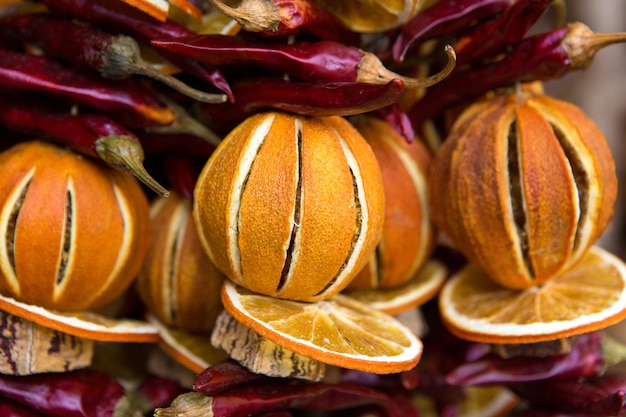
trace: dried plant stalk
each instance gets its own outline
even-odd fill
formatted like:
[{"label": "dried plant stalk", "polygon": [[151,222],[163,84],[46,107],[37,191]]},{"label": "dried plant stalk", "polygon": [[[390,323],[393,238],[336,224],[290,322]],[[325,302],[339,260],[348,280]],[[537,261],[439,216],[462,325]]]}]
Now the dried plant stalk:
[{"label": "dried plant stalk", "polygon": [[324,377],[326,364],[298,354],[288,350],[270,341],[236,320],[225,310],[218,316],[211,338],[211,343],[216,347],[224,350],[235,360],[253,372],[275,377],[290,377],[314,381],[318,381]]},{"label": "dried plant stalk", "polygon": [[0,373],[6,374],[21,375],[50,372],[63,372],[89,366],[92,361],[94,346],[94,341],[73,336],[44,327],[0,310],[0,329],[4,347],[0,351]]}]

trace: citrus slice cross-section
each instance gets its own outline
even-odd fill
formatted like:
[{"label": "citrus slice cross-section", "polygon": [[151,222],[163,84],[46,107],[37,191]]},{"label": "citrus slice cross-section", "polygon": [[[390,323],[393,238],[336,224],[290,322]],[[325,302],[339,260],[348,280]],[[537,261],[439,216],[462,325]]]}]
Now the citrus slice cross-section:
[{"label": "citrus slice cross-section", "polygon": [[431,260],[421,267],[411,280],[404,284],[393,288],[380,288],[347,290],[343,293],[357,300],[368,304],[372,307],[389,314],[395,315],[409,309],[420,305],[434,297],[443,285],[445,281],[447,273],[447,268],[440,262]]},{"label": "citrus slice cross-section", "polygon": [[440,293],[439,302],[442,317],[451,332],[464,339],[490,343],[529,343],[552,340],[601,329],[622,320],[626,315],[626,265],[614,255],[598,247],[593,247],[578,264],[569,270],[541,285],[524,290],[507,289],[495,283],[475,264],[469,264],[446,283]]},{"label": "citrus slice cross-section", "polygon": [[147,314],[147,321],[153,325],[159,330],[160,338],[158,344],[166,353],[183,366],[195,373],[199,373],[206,368],[228,358],[228,356],[223,350],[213,347],[210,340],[210,334],[204,333],[192,333],[166,325],[152,314]]},{"label": "citrus slice cross-section", "polygon": [[222,287],[222,301],[227,311],[236,319],[271,341],[291,351],[331,365],[381,374],[396,373],[413,368],[418,362],[421,356],[423,347],[422,342],[407,328],[394,318],[352,298],[338,294],[326,300],[315,302],[304,302],[280,299],[253,293],[227,280]]},{"label": "citrus slice cross-section", "polygon": [[417,12],[419,0],[344,0],[340,1],[334,0],[318,0],[318,2],[338,17],[346,26],[355,31],[360,32],[378,32],[398,27],[407,22]]},{"label": "citrus slice cross-section", "polygon": [[41,307],[17,301],[12,298],[0,295],[0,309],[7,312],[42,326],[71,335],[97,341],[116,342],[149,343],[159,341],[159,334],[157,328],[146,322],[138,320],[122,318],[123,319],[112,318],[99,314],[87,311],[79,312],[57,312]]}]

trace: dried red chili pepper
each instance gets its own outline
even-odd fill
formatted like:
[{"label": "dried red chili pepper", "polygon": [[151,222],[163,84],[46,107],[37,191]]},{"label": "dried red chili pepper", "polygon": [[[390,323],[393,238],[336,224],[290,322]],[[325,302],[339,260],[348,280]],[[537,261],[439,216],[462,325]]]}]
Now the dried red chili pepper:
[{"label": "dried red chili pepper", "polygon": [[[183,37],[191,35],[195,33],[182,25],[168,19],[164,22],[159,21],[140,11],[130,5],[120,1],[94,0],[39,0],[54,14],[84,21],[108,31],[124,33],[147,42],[155,39]],[[226,94],[232,99],[232,94],[227,81],[219,68],[211,67],[175,54],[171,54],[164,50],[157,51],[165,58],[186,72],[206,81]]]},{"label": "dried red chili pepper", "polygon": [[393,80],[383,85],[363,83],[316,83],[292,82],[280,79],[265,79],[263,80],[244,80],[233,83],[232,86],[236,99],[235,103],[226,103],[218,105],[198,103],[198,112],[204,116],[206,123],[218,132],[226,134],[238,123],[246,117],[261,110],[274,109],[309,116],[329,116],[333,115],[348,116],[372,111],[392,104],[397,101],[404,89],[403,81]]},{"label": "dried red chili pepper", "polygon": [[164,176],[172,188],[187,199],[192,200],[197,179],[206,160],[201,161],[193,157],[171,154],[164,155],[163,166]]},{"label": "dried red chili pepper", "polygon": [[570,71],[587,68],[599,50],[610,44],[626,41],[626,33],[594,33],[582,23],[571,23],[565,28],[525,38],[510,46],[510,51],[501,61],[474,66],[462,71],[457,71],[436,85],[428,89],[423,97],[408,112],[414,126],[418,127],[425,121],[439,114],[448,107],[479,96],[491,90],[513,84],[517,82],[542,81],[560,78]]},{"label": "dried red chili pepper", "polygon": [[402,62],[407,52],[412,46],[427,40],[443,37],[450,36],[461,30],[471,26],[474,22],[493,17],[515,2],[523,2],[523,0],[441,0],[425,10],[421,11],[404,26],[394,42],[392,50],[394,59],[398,62]]},{"label": "dried red chili pepper", "polygon": [[394,103],[389,106],[378,109],[376,112],[381,118],[385,120],[405,139],[407,143],[412,143],[415,139],[415,132],[411,123],[410,119],[399,103]]},{"label": "dried red chili pepper", "polygon": [[455,54],[451,47],[445,47],[449,63],[441,72],[422,80],[405,77],[388,70],[374,54],[338,42],[328,41],[287,43],[267,42],[217,34],[197,34],[189,37],[151,41],[156,46],[215,66],[247,65],[251,64],[283,74],[288,74],[296,79],[309,82],[357,82],[377,84],[385,84],[394,79],[402,79],[406,88],[424,88],[435,84],[445,78],[455,68]]},{"label": "dried red chili pepper", "polygon": [[507,7],[495,18],[473,27],[463,32],[454,44],[454,48],[458,55],[458,65],[475,60],[491,58],[504,51],[508,46],[517,42],[524,37],[532,25],[539,19],[554,0],[528,0],[514,2]]},{"label": "dried red chili pepper", "polygon": [[170,193],[149,175],[143,166],[144,152],[140,142],[135,135],[124,127],[107,116],[95,114],[75,114],[54,110],[49,106],[37,104],[31,99],[27,100],[5,95],[0,98],[0,124],[17,131],[28,134],[40,135],[53,141],[67,146],[79,153],[100,159],[115,168],[133,175],[158,194],[166,196]]},{"label": "dried red chili pepper", "polygon": [[94,109],[106,112],[114,112],[124,124],[141,126],[157,124],[165,125],[173,123],[176,117],[171,109],[161,104],[153,90],[141,83],[134,82],[130,79],[122,80],[106,80],[94,74],[90,74],[70,67],[48,58],[19,52],[0,50],[0,89],[6,89],[10,91],[32,91],[43,92],[75,101]]},{"label": "dried red chili pepper", "polygon": [[144,132],[138,132],[137,135],[142,146],[146,154],[168,154],[201,157],[209,157],[215,149],[215,145],[198,136],[187,133],[166,133]]},{"label": "dried red chili pepper", "polygon": [[548,378],[555,379],[565,379],[597,375],[603,371],[604,363],[601,348],[601,336],[597,333],[588,333],[578,337],[572,347],[571,351],[565,354],[540,357],[518,356],[504,359],[496,354],[488,354],[475,360],[460,365],[446,375],[446,380],[449,384],[458,385],[483,385],[504,384],[539,380]]},{"label": "dried red chili pepper", "polygon": [[42,49],[46,55],[62,59],[75,65],[96,70],[105,78],[118,79],[128,78],[133,75],[145,76],[161,82],[178,91],[196,100],[214,103],[220,103],[226,101],[227,97],[223,94],[210,94],[193,88],[174,77],[161,71],[147,63],[142,58],[139,46],[133,38],[123,35],[113,35],[92,26],[80,25],[71,21],[46,14],[35,14],[6,17],[0,20],[0,36],[22,41],[35,42],[38,47]]},{"label": "dried red chili pepper", "polygon": [[5,417],[46,417],[41,414],[37,412],[14,401],[10,400],[6,398],[0,397],[0,416]]},{"label": "dried red chili pepper", "polygon": [[600,376],[585,378],[576,378],[565,380],[555,380],[551,379],[529,383],[515,384],[508,386],[519,396],[532,404],[545,407],[554,410],[566,413],[586,413],[597,416],[619,416],[626,413],[626,375],[608,373]]},{"label": "dried red chili pepper", "polygon": [[48,417],[113,417],[116,407],[120,401],[126,401],[125,389],[112,377],[105,373],[88,368],[69,372],[36,374],[22,376],[6,375],[0,374],[0,395],[11,399],[44,414]]},{"label": "dried red chili pepper", "polygon": [[261,374],[251,372],[234,360],[229,359],[209,367],[196,376],[193,385],[193,389],[198,392],[211,396],[235,387],[246,384],[261,381],[267,382],[274,380]]},{"label": "dried red chili pepper", "polygon": [[142,409],[144,409],[145,413],[151,413],[156,408],[166,406],[172,402],[176,397],[186,392],[187,390],[183,388],[176,382],[166,378],[154,375],[150,375],[144,379],[134,392],[136,394],[140,396],[142,403]]},{"label": "dried red chili pepper", "polygon": [[350,409],[374,404],[381,408],[387,417],[417,417],[417,412],[410,402],[396,401],[393,396],[384,393],[380,391],[358,385],[338,384],[330,384],[318,382],[307,382],[288,379],[275,379],[277,381],[256,385],[250,384],[242,385],[208,396],[199,392],[192,392],[179,397],[167,408],[156,409],[154,415],[158,417],[167,417],[181,415],[191,410],[216,417],[244,417],[261,414],[267,412],[293,410],[319,410],[326,411]]}]

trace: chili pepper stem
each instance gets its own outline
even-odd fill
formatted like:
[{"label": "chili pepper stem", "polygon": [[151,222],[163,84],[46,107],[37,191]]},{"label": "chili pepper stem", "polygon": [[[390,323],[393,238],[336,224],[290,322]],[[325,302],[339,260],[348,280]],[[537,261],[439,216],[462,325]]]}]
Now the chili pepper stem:
[{"label": "chili pepper stem", "polygon": [[562,46],[571,61],[571,67],[575,69],[585,69],[590,65],[596,53],[606,46],[613,44],[626,42],[626,32],[608,33],[595,33],[588,27],[582,23],[578,22],[568,24],[568,31],[562,43]]},{"label": "chili pepper stem", "polygon": [[134,39],[124,35],[119,35],[114,38],[112,44],[107,50],[103,52],[104,67],[100,72],[106,78],[124,78],[132,74],[145,76],[160,82],[195,100],[208,103],[224,103],[227,99],[226,94],[211,94],[193,88],[174,77],[162,72],[144,61],[141,57],[139,46]]},{"label": "chili pepper stem", "polygon": [[237,21],[244,30],[251,32],[260,32],[268,30],[276,31],[280,22],[280,7],[270,0],[242,0],[237,7],[230,7],[220,0],[209,0],[210,3],[223,13]]},{"label": "chili pepper stem", "polygon": [[198,392],[189,392],[179,396],[171,403],[170,407],[164,408],[157,408],[154,412],[154,417],[209,417],[213,416],[212,406],[213,398]]},{"label": "chili pepper stem", "polygon": [[447,56],[447,62],[445,67],[437,73],[424,79],[417,79],[403,76],[387,69],[378,58],[374,54],[367,52],[363,52],[364,56],[359,65],[358,69],[357,82],[362,82],[380,84],[385,84],[394,79],[399,79],[404,82],[404,87],[408,89],[413,88],[426,88],[436,84],[443,80],[453,71],[456,66],[456,53],[451,45],[446,45],[444,49]]},{"label": "chili pepper stem", "polygon": [[95,150],[99,157],[108,164],[124,172],[130,173],[155,192],[161,196],[168,197],[170,193],[153,178],[146,170],[143,165],[144,154],[140,144],[133,137],[122,135],[110,135],[98,139],[95,144]]},{"label": "chili pepper stem", "polygon": [[163,95],[160,99],[165,103],[173,110],[177,117],[175,122],[169,125],[161,126],[153,126],[145,128],[147,132],[156,133],[187,133],[198,137],[215,146],[216,146],[221,142],[221,138],[213,131],[193,117],[181,106]]}]

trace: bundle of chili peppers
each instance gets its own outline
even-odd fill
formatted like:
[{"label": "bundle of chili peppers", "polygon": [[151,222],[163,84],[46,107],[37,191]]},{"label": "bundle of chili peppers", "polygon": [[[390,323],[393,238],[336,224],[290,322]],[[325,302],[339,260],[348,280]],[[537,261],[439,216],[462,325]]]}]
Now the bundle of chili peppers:
[{"label": "bundle of chili peppers", "polygon": [[[440,0],[414,16],[405,26],[368,37],[352,31],[313,0],[269,0],[278,12],[270,27],[251,30],[245,25],[236,36],[202,33],[171,17],[163,23],[120,0],[40,0],[6,7],[0,14],[0,131],[11,132],[10,142],[35,136],[62,144],[90,158],[96,158],[138,177],[150,190],[165,196],[171,188],[190,198],[200,167],[224,135],[247,116],[269,108],[313,116],[370,114],[388,120],[410,143],[428,122],[440,127],[447,112],[466,105],[486,93],[522,82],[553,80],[589,65],[595,53],[609,43],[625,41],[625,35],[598,36],[579,22],[531,36],[530,31],[556,1],[550,0]],[[513,416],[618,415],[625,413],[626,377],[605,372],[607,365],[601,334],[580,335],[567,349],[538,355],[520,354],[507,358],[488,345],[464,342],[447,333],[438,321],[434,303],[424,306],[430,327],[423,359],[415,369],[398,375],[378,376],[343,370],[333,382],[307,382],[254,375],[230,360],[214,366],[197,376],[191,392],[164,378],[151,377],[136,390],[149,400],[141,408],[113,376],[91,369],[65,373],[17,377],[0,375],[0,416],[99,416],[150,415],[168,416],[193,410],[216,416],[305,416],[323,411],[325,415],[417,416],[415,397],[428,396],[440,416],[457,416],[468,386],[503,385],[529,406],[512,411]],[[459,258],[447,256],[443,259],[453,270]],[[410,76],[419,70],[427,75],[420,80]],[[210,3],[194,2],[206,12]],[[134,410],[121,415],[121,407]]]}]

